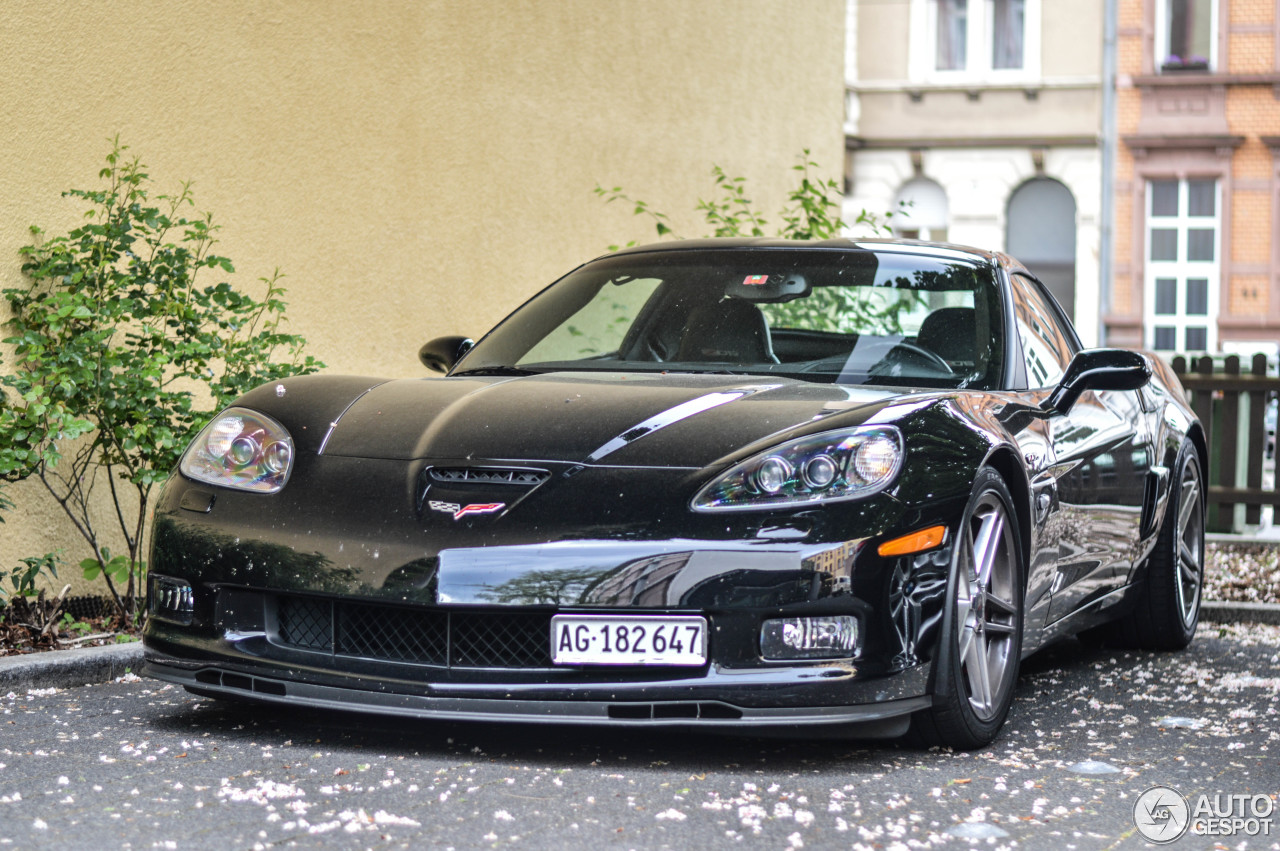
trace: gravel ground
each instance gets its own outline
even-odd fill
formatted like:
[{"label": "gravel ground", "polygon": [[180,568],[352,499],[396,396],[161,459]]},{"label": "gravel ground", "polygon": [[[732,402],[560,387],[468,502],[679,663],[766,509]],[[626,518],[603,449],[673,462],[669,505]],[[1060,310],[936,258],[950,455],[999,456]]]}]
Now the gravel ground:
[{"label": "gravel ground", "polygon": [[[508,848],[601,851],[605,849],[842,849],[897,851],[937,848],[1137,849],[1152,848],[1135,833],[1134,806],[1139,794],[1159,783],[1188,795],[1275,795],[1280,788],[1280,627],[1203,625],[1190,648],[1175,654],[1092,649],[1071,640],[1025,661],[1010,721],[993,747],[970,753],[848,742],[780,741],[665,731],[437,723],[232,704],[192,697],[176,687],[131,676],[99,686],[0,694],[0,848],[262,849],[279,848]],[[1184,837],[1173,848],[1280,849],[1280,816],[1268,836]]]},{"label": "gravel ground", "polygon": [[1211,542],[1206,546],[1206,560],[1205,599],[1221,601],[1280,604],[1280,547],[1264,544],[1240,544]]}]

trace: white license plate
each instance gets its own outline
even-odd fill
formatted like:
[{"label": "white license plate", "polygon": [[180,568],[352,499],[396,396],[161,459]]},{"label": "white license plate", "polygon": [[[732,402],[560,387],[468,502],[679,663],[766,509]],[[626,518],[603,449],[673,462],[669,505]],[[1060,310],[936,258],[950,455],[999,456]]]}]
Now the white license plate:
[{"label": "white license plate", "polygon": [[692,616],[555,615],[551,625],[552,659],[556,665],[642,665],[699,666],[706,663],[707,625],[705,618]]}]

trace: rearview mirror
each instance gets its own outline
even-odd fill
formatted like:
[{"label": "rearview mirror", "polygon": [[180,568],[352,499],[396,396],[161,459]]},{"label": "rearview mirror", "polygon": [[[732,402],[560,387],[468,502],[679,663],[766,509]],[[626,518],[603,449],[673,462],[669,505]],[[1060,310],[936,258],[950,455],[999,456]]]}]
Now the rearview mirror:
[{"label": "rearview mirror", "polygon": [[1147,384],[1151,377],[1151,369],[1145,357],[1137,352],[1121,349],[1092,349],[1078,352],[1071,361],[1060,383],[1041,405],[1042,410],[1052,413],[1065,413],[1070,410],[1080,395],[1087,390],[1135,390]]},{"label": "rearview mirror", "polygon": [[813,288],[805,277],[799,273],[733,275],[726,285],[725,292],[726,296],[754,303],[782,303],[809,296]]},{"label": "rearview mirror", "polygon": [[461,336],[442,336],[434,339],[424,344],[420,349],[418,354],[421,362],[430,370],[443,373],[447,373],[472,347],[475,343],[472,339]]}]

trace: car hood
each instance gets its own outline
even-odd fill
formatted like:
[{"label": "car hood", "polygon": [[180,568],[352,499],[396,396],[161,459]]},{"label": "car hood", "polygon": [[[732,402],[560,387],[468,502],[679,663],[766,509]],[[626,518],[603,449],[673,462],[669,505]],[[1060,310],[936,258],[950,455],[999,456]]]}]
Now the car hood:
[{"label": "car hood", "polygon": [[901,395],[899,390],[818,384],[761,376],[611,373],[551,373],[517,377],[475,377],[398,380],[375,385],[354,400],[330,427],[321,454],[389,459],[536,460],[618,466],[703,467],[739,449],[766,442],[798,427],[831,421],[829,428],[858,424]]}]

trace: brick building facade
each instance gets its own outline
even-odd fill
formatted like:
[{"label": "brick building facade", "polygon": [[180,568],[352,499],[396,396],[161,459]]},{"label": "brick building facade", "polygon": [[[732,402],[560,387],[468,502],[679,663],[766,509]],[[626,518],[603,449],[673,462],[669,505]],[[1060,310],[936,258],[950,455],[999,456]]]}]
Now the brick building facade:
[{"label": "brick building facade", "polygon": [[1276,0],[1119,0],[1117,38],[1117,144],[1114,192],[1114,255],[1109,300],[1103,311],[1104,340],[1113,345],[1140,346],[1170,353],[1225,350],[1275,352],[1280,345],[1280,10]]}]

